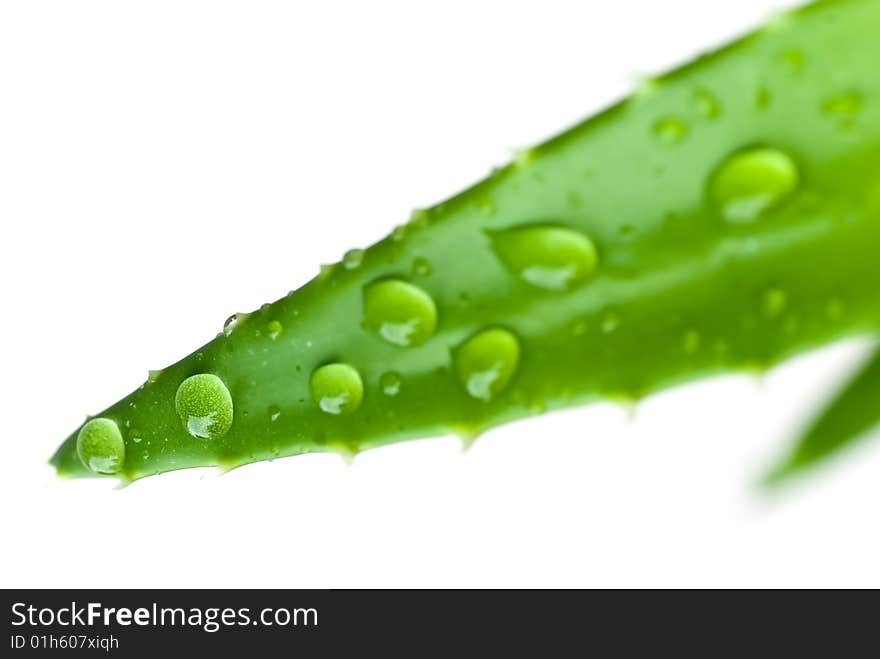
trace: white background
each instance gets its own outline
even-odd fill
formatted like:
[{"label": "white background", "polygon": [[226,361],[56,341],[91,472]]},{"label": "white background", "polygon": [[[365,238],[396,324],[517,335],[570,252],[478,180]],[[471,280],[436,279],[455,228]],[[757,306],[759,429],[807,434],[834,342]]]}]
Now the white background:
[{"label": "white background", "polygon": [[867,348],[863,342],[836,346],[791,362],[759,381],[741,375],[692,385],[651,398],[634,412],[605,404],[536,418],[490,432],[463,455],[455,438],[437,438],[366,452],[348,466],[336,456],[309,456],[248,466],[221,477],[206,470],[167,474],[115,491],[110,481],[59,481],[44,461],[86,413],[98,411],[142,383],[147,371],[176,361],[216,333],[226,316],[283,296],[351,247],[369,245],[418,208],[448,197],[508,159],[513,149],[540,141],[626,93],[640,75],[656,73],[753,26],[787,3],[774,1],[456,2],[47,2],[6,0],[0,7],[0,275],[2,283],[2,459],[0,463],[0,586],[243,586],[266,587],[423,586],[880,586],[880,534],[877,523],[880,446],[867,446],[780,498],[759,496],[754,482],[781,451],[802,418]]}]

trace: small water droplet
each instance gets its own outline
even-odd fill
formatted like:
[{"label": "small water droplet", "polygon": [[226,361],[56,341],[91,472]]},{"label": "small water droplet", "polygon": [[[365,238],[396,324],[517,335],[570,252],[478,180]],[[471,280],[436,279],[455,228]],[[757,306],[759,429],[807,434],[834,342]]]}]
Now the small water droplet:
[{"label": "small water droplet", "polygon": [[136,444],[140,443],[142,440],[142,438],[138,436],[134,436],[132,439],[132,441]]},{"label": "small water droplet", "polygon": [[695,330],[687,330],[682,337],[682,346],[684,351],[689,354],[694,354],[699,350],[702,340],[702,338],[699,332]]},{"label": "small water droplet", "polygon": [[573,326],[572,331],[573,336],[582,336],[587,332],[588,326],[585,321],[577,321]]},{"label": "small water droplet", "polygon": [[844,314],[844,306],[842,301],[837,298],[832,298],[825,304],[825,313],[828,318],[832,320],[840,320]]},{"label": "small water droplet", "polygon": [[267,325],[267,332],[270,338],[273,340],[277,339],[283,331],[283,325],[277,320],[271,320]]},{"label": "small water droplet", "polygon": [[537,150],[534,148],[524,148],[515,150],[514,155],[514,162],[518,167],[523,167],[529,164],[535,160],[537,156]]},{"label": "small water droplet", "polygon": [[777,207],[794,192],[800,182],[798,169],[792,158],[780,150],[766,147],[740,151],[729,157],[716,169],[709,183],[709,195],[724,219],[732,223],[748,223],[754,221],[767,212]]},{"label": "small water droplet", "polygon": [[823,112],[838,122],[839,127],[847,128],[853,125],[863,106],[863,97],[858,92],[846,92],[827,99],[822,106]]},{"label": "small water droplet", "polygon": [[90,471],[100,474],[114,474],[121,470],[125,460],[125,444],[121,433],[117,425],[113,420],[105,418],[94,418],[84,424],[77,435],[76,446],[77,454],[81,461]]},{"label": "small water droplet", "polygon": [[358,248],[347,251],[344,255],[342,261],[343,265],[346,270],[353,270],[357,268],[362,264],[365,253],[365,250]]},{"label": "small water droplet", "polygon": [[147,381],[150,383],[154,383],[158,381],[164,370],[160,369],[158,370],[148,370],[148,376]]},{"label": "small water droplet", "polygon": [[704,89],[698,89],[694,94],[694,98],[697,111],[704,119],[715,119],[721,115],[721,105],[718,99],[710,92]]},{"label": "small water droplet", "polygon": [[233,402],[229,390],[220,378],[213,374],[204,373],[191,376],[180,383],[175,396],[175,407],[182,424],[193,437],[204,439],[214,439],[223,436],[231,427],[233,420]]},{"label": "small water droplet", "polygon": [[424,209],[414,209],[411,213],[409,221],[410,228],[421,229],[425,228],[429,224],[430,218],[430,212]]},{"label": "small water droplet", "polygon": [[364,326],[394,345],[406,347],[420,345],[433,336],[437,322],[437,313],[436,306],[430,295],[420,288],[398,279],[387,279],[372,283],[364,291]]},{"label": "small water droplet", "polygon": [[681,142],[687,137],[688,131],[688,125],[679,118],[669,116],[657,120],[653,126],[653,132],[656,138],[664,144],[672,146]]},{"label": "small water droplet", "polygon": [[430,264],[425,258],[418,257],[413,261],[412,270],[413,274],[419,276],[426,276],[432,274],[432,269]]},{"label": "small water droplet", "polygon": [[516,371],[519,363],[520,351],[519,340],[509,331],[498,327],[482,331],[468,339],[456,350],[454,360],[458,378],[470,396],[486,403],[507,387]]},{"label": "small water droplet", "polygon": [[236,328],[240,326],[242,322],[250,315],[245,313],[237,313],[230,316],[224,323],[222,331],[225,336],[230,336]]},{"label": "small water droplet", "polygon": [[584,203],[584,199],[582,195],[575,191],[569,191],[566,197],[569,207],[573,209],[579,209],[583,207]]},{"label": "small water droplet", "polygon": [[768,318],[776,318],[783,314],[787,305],[787,295],[782,289],[774,288],[765,292],[762,298],[761,309],[764,316]]},{"label": "small water droplet", "polygon": [[769,90],[765,87],[761,87],[756,90],[755,97],[755,104],[757,108],[762,110],[768,108],[772,101],[772,96]]},{"label": "small water droplet", "polygon": [[607,312],[602,319],[600,327],[602,332],[606,334],[610,334],[616,331],[620,327],[621,320],[618,314],[614,312]]},{"label": "small water droplet", "polygon": [[635,227],[626,223],[618,228],[618,235],[624,240],[628,241],[632,239],[635,233]]},{"label": "small water droplet", "polygon": [[528,225],[489,233],[493,250],[505,266],[521,279],[539,288],[557,291],[569,289],[584,281],[596,271],[598,264],[598,255],[594,244],[585,234],[570,229],[551,225]]},{"label": "small water droplet", "polygon": [[790,49],[783,52],[780,56],[781,61],[788,70],[793,73],[799,73],[805,68],[806,58],[802,51],[795,49]]},{"label": "small water droplet", "polygon": [[488,216],[494,215],[496,211],[496,206],[494,200],[488,196],[484,196],[479,199],[476,203],[477,208],[481,214]]},{"label": "small water droplet", "polygon": [[328,414],[342,416],[354,413],[361,405],[363,398],[363,383],[360,375],[354,367],[343,363],[333,363],[318,368],[312,374],[310,382],[312,396],[321,410]]},{"label": "small water droplet", "polygon": [[405,225],[399,225],[394,228],[391,234],[391,239],[395,242],[399,242],[403,240],[406,235],[407,229]]},{"label": "small water droplet", "polygon": [[275,422],[281,415],[281,408],[277,405],[272,404],[268,409],[268,412],[271,422]]},{"label": "small water droplet", "polygon": [[395,372],[385,372],[380,378],[380,386],[384,394],[390,397],[397,396],[400,391],[402,380],[399,374]]}]

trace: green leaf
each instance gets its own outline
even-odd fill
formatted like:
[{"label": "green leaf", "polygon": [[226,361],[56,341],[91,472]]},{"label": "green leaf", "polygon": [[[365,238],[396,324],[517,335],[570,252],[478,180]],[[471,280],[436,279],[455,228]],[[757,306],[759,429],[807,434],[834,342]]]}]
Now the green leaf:
[{"label": "green leaf", "polygon": [[861,370],[838,394],[795,444],[794,449],[784,461],[771,472],[767,479],[769,485],[777,485],[818,466],[842,451],[869,437],[872,429],[880,425],[880,349],[877,350]]}]

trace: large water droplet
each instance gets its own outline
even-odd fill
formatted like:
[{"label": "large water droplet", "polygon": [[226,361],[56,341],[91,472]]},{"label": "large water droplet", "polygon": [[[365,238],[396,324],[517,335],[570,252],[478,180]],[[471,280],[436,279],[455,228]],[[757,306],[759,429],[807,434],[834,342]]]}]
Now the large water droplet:
[{"label": "large water droplet", "polygon": [[725,220],[734,223],[749,223],[772,209],[777,207],[794,192],[799,182],[799,174],[797,166],[789,156],[780,150],[771,148],[756,148],[737,153],[725,160],[714,173],[709,183],[709,196]]},{"label": "large water droplet", "polygon": [[433,336],[437,322],[437,313],[436,306],[430,295],[420,288],[401,280],[389,279],[370,284],[364,291],[364,323],[366,328],[378,334],[390,343],[404,347],[420,345]]},{"label": "large water droplet", "polygon": [[688,125],[683,121],[676,117],[663,117],[653,124],[653,132],[656,138],[665,145],[675,145],[681,142],[687,137],[688,131]]},{"label": "large water droplet", "polygon": [[541,288],[558,291],[568,289],[584,281],[597,269],[598,255],[594,243],[585,234],[566,228],[548,225],[529,225],[490,233],[493,249],[505,266],[524,281]]},{"label": "large water droplet", "polygon": [[106,418],[95,418],[83,425],[78,434],[76,444],[77,454],[84,465],[94,473],[105,474],[114,474],[121,470],[125,459],[125,445],[120,430],[115,422]]},{"label": "large water droplet", "polygon": [[401,376],[395,372],[385,372],[380,379],[380,386],[384,394],[390,397],[396,396],[400,391],[402,380]]},{"label": "large water droplet", "polygon": [[186,379],[179,385],[175,398],[175,405],[178,416],[190,435],[202,439],[215,439],[225,434],[233,423],[233,402],[229,390],[220,378],[212,374],[197,374]]},{"label": "large water droplet", "polygon": [[356,411],[361,405],[363,398],[363,384],[359,372],[352,366],[342,363],[334,363],[320,367],[313,372],[310,382],[312,397],[323,412],[333,415],[349,415]]},{"label": "large water droplet", "polygon": [[455,355],[455,367],[459,379],[471,397],[488,402],[508,385],[517,369],[520,357],[520,348],[519,341],[510,331],[499,328],[492,328],[481,332],[471,337],[458,348]]}]

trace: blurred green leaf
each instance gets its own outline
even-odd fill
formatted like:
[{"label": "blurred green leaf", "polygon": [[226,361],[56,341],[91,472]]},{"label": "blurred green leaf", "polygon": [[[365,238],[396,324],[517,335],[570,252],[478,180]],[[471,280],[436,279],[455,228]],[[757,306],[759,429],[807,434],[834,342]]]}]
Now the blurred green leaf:
[{"label": "blurred green leaf", "polygon": [[824,411],[798,440],[789,456],[768,475],[767,485],[777,485],[821,464],[837,454],[869,436],[871,430],[880,424],[880,348],[878,348],[866,364],[829,404]]}]

